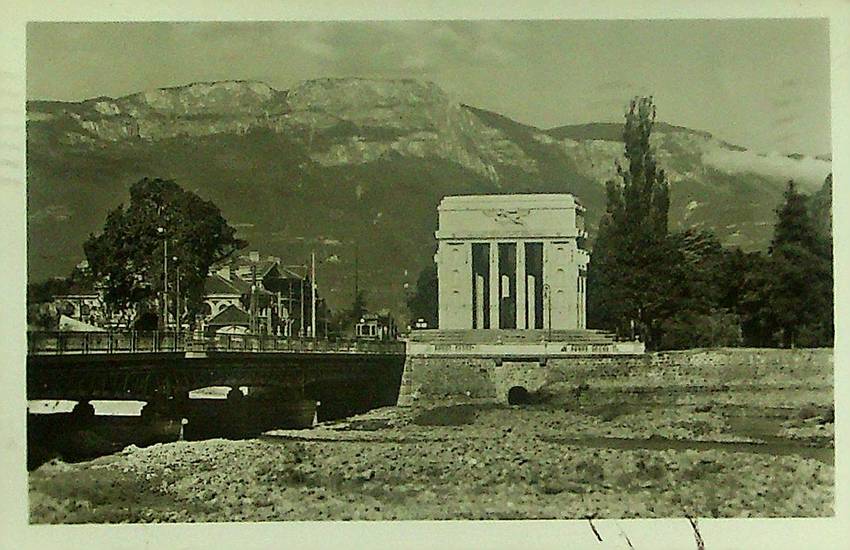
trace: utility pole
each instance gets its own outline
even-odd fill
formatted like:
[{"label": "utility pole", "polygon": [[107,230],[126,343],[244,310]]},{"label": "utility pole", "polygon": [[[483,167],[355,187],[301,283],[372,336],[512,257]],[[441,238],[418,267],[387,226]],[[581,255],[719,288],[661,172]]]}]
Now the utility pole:
[{"label": "utility pole", "polygon": [[168,307],[168,240],[165,234],[165,227],[158,227],[157,230],[163,237],[163,292],[162,315],[162,330],[166,332],[168,325],[167,323]]},{"label": "utility pole", "polygon": [[252,334],[257,334],[258,330],[257,315],[256,287],[257,283],[256,272],[256,266],[255,263],[252,267],[252,278],[250,302],[250,325]]},{"label": "utility pole", "polygon": [[299,337],[303,338],[305,335],[305,322],[304,318],[305,314],[304,293],[304,280],[306,277],[306,271],[300,282],[300,310],[301,308],[300,322]]},{"label": "utility pole", "polygon": [[359,290],[359,243],[355,241],[355,253],[354,266],[355,270],[354,283],[354,301],[356,301]]},{"label": "utility pole", "polygon": [[176,313],[175,317],[176,325],[176,332],[178,339],[181,331],[181,327],[180,294],[180,266],[178,262],[176,269]]},{"label": "utility pole", "polygon": [[317,338],[316,315],[316,275],[315,252],[311,252],[311,335],[313,339]]},{"label": "utility pole", "polygon": [[282,310],[282,296],[279,285],[276,293],[277,303],[277,327],[275,327],[275,334],[279,337],[281,332],[280,327],[283,319]]},{"label": "utility pole", "polygon": [[292,283],[292,279],[288,277],[288,294],[287,309],[288,315],[287,324],[285,329],[287,337],[291,337],[294,323],[292,319],[294,316],[294,311]]}]

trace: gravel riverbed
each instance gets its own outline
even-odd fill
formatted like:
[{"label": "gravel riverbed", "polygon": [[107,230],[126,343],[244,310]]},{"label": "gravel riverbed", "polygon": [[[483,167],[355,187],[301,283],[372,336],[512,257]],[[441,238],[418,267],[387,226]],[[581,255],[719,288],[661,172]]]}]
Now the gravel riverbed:
[{"label": "gravel riverbed", "polygon": [[159,444],[144,448],[128,447],[123,452],[82,463],[49,462],[30,473],[30,520],[34,523],[441,519],[546,519],[664,517],[801,517],[833,515],[834,478],[831,419],[785,420],[777,425],[777,435],[766,443],[762,435],[731,431],[724,417],[711,411],[682,411],[674,416],[646,410],[615,416],[545,407],[455,406],[430,409],[383,408],[345,421],[325,424],[306,430],[277,430],[252,440],[212,440]]}]

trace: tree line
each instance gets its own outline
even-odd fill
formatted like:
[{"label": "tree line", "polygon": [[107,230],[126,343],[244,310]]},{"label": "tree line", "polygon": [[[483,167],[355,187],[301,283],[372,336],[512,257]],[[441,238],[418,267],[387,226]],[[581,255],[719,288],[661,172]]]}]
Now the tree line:
[{"label": "tree line", "polygon": [[[711,346],[802,347],[832,346],[833,340],[833,294],[832,239],[829,231],[818,230],[823,224],[815,217],[824,213],[812,210],[810,197],[799,192],[793,180],[788,182],[782,204],[777,206],[773,237],[766,253],[724,247],[712,232],[690,229],[673,233],[668,229],[669,185],[664,171],[657,166],[650,138],[656,114],[652,97],[634,98],[626,112],[623,136],[625,166],[617,162],[617,178],[607,182],[607,208],[594,243],[588,274],[588,319],[591,326],[614,331],[621,336],[638,336],[651,349],[674,349]],[[831,174],[824,185],[831,189]]]}]

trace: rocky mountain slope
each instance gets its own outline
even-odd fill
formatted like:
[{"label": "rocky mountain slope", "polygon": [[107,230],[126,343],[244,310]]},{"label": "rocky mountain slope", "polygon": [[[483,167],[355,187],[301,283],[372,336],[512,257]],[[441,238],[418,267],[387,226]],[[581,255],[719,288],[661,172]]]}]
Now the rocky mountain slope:
[{"label": "rocky mountain slope", "polygon": [[[119,98],[100,97],[77,103],[34,101],[28,104],[28,179],[29,275],[32,281],[66,273],[82,256],[81,243],[101,226],[108,210],[127,199],[127,186],[145,176],[169,177],[217,204],[253,247],[299,264],[314,249],[322,261],[318,269],[319,283],[334,309],[349,304],[353,293],[355,249],[359,255],[360,279],[372,307],[391,307],[401,314],[404,295],[423,267],[432,261],[437,203],[446,194],[540,192],[573,192],[587,206],[591,232],[604,211],[604,182],[614,174],[614,160],[621,157],[620,124],[592,124],[543,130],[459,102],[431,83],[409,80],[347,79],[310,80],[282,92],[260,82],[226,81],[147,91]],[[669,174],[672,188],[671,226],[712,228],[725,243],[749,249],[764,248],[769,240],[774,213],[787,180],[794,178],[807,193],[820,188],[831,169],[829,159],[762,155],[723,142],[706,133],[659,123],[654,138],[660,161]]]}]

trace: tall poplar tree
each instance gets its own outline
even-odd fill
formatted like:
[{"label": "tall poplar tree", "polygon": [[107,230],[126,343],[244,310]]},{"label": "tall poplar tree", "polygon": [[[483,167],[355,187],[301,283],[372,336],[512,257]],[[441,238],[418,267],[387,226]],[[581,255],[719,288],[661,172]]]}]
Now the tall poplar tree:
[{"label": "tall poplar tree", "polygon": [[637,335],[651,347],[657,346],[660,339],[661,321],[676,309],[676,297],[684,293],[679,289],[685,280],[680,272],[679,251],[668,236],[669,187],[665,172],[657,165],[654,149],[650,141],[656,113],[652,97],[632,99],[626,114],[623,134],[625,165],[617,162],[617,179],[607,182],[607,210],[601,222],[591,259],[588,275],[588,313],[591,326],[617,331],[621,335]]}]

